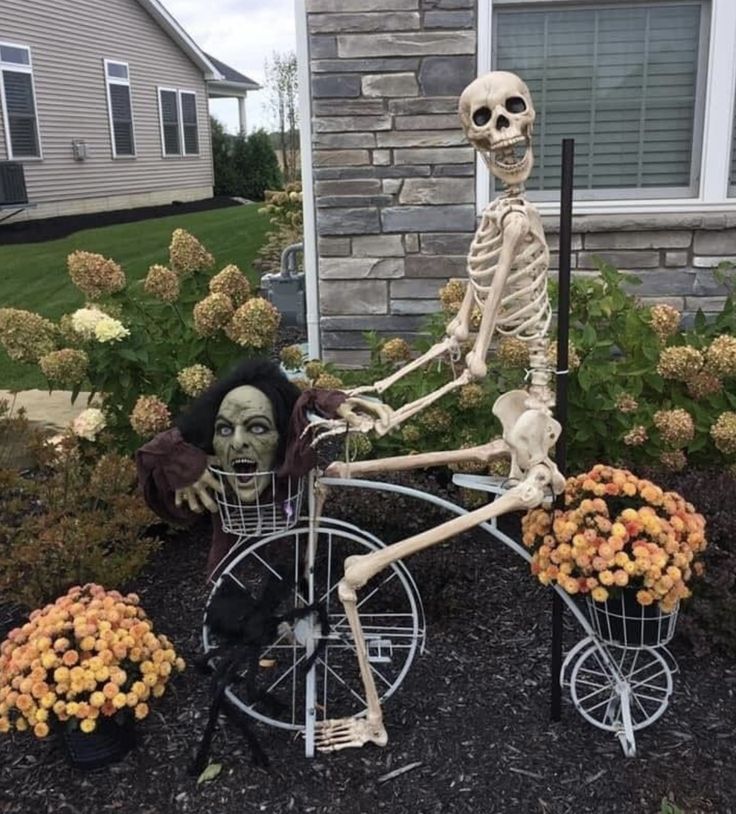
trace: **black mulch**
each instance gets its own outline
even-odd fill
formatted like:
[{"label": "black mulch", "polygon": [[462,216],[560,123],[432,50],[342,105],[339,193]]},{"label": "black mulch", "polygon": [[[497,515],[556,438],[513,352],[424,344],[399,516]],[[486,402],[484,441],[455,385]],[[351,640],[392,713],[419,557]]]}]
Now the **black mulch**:
[{"label": "black mulch", "polygon": [[[429,652],[419,659],[385,709],[390,741],[385,749],[371,747],[305,759],[301,743],[288,732],[255,725],[272,762],[271,773],[253,767],[241,732],[223,719],[213,745],[212,759],[223,764],[222,774],[210,783],[199,785],[184,771],[205,722],[207,681],[192,668],[180,675],[140,727],[140,745],[122,763],[85,775],[68,768],[56,743],[16,734],[0,738],[0,813],[157,814],[164,812],[272,812],[431,814],[442,812],[572,814],[597,813],[655,814],[669,794],[687,814],[736,812],[736,664],[723,658],[695,659],[684,642],[676,640],[672,648],[681,668],[669,708],[658,722],[638,734],[639,758],[625,759],[614,736],[587,725],[566,699],[561,723],[549,722],[549,663],[550,595],[533,581],[524,562],[501,544],[479,533],[472,533],[418,555],[409,563],[424,597],[429,633]],[[168,634],[190,663],[198,656],[201,615],[207,592],[203,579],[208,540],[204,526],[170,540],[134,586],[159,630]],[[367,500],[349,491],[333,498],[331,514],[343,515],[389,539],[399,539],[439,519],[424,507],[397,497]],[[412,476],[433,490],[445,488],[427,476]],[[567,624],[566,646],[574,644],[577,632]],[[384,780],[385,775],[412,764],[412,769]]]},{"label": "black mulch", "polygon": [[0,224],[0,245],[35,243],[61,239],[81,230],[191,213],[240,205],[239,202],[227,197],[219,196],[201,200],[186,202],[174,202],[170,204],[86,214],[73,215],[26,221],[13,222],[10,220]]}]

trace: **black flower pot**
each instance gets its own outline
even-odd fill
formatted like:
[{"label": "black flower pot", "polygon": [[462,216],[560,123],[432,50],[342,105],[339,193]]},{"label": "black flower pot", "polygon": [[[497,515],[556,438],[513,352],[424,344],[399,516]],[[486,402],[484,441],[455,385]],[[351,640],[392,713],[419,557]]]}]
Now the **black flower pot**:
[{"label": "black flower pot", "polygon": [[131,715],[119,715],[112,718],[100,716],[97,720],[97,727],[92,733],[84,733],[79,727],[71,728],[66,726],[62,729],[61,738],[68,762],[75,768],[87,771],[103,767],[119,761],[136,745],[135,721]]},{"label": "black flower pot", "polygon": [[590,596],[586,597],[587,601],[589,618],[594,629],[602,640],[627,647],[660,646],[665,644],[674,636],[678,607],[669,613],[663,613],[658,604],[643,606],[636,599],[637,589],[625,588],[620,591],[619,595],[610,598],[604,602],[595,602]]}]

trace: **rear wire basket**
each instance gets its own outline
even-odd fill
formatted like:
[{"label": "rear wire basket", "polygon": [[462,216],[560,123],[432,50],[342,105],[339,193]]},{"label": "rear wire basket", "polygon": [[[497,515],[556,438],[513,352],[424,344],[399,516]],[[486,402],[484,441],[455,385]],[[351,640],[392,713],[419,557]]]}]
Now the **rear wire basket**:
[{"label": "rear wire basket", "polygon": [[251,503],[244,502],[232,487],[230,479],[237,477],[236,473],[210,466],[209,470],[222,487],[222,491],[215,493],[222,525],[224,531],[242,537],[255,537],[290,528],[295,525],[300,516],[304,491],[305,478],[277,477],[276,471],[254,473],[253,478],[266,482],[260,492]]}]

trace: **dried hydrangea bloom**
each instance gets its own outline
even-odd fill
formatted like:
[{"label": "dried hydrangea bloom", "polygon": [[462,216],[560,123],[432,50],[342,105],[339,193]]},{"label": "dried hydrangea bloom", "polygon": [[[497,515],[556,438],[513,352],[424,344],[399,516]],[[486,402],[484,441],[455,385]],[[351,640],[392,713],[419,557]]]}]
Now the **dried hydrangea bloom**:
[{"label": "dried hydrangea bloom", "polygon": [[462,410],[471,410],[481,406],[484,400],[485,393],[483,387],[479,384],[475,383],[471,383],[461,387],[458,392],[458,407]]},{"label": "dried hydrangea bloom", "polygon": [[324,370],[324,364],[319,360],[310,360],[305,366],[305,373],[310,380],[316,380]]},{"label": "dried hydrangea bloom", "polygon": [[211,293],[220,293],[228,295],[235,306],[238,307],[248,300],[251,295],[251,288],[248,280],[238,267],[237,265],[231,264],[225,267],[209,281],[209,289]]},{"label": "dried hydrangea bloom", "polygon": [[682,450],[674,450],[672,451],[665,451],[660,454],[660,461],[665,469],[676,472],[682,471],[687,466],[687,458],[685,454]]},{"label": "dried hydrangea bloom", "polygon": [[196,238],[184,229],[179,228],[174,230],[169,248],[169,266],[182,278],[191,276],[197,272],[206,270],[212,267],[214,263],[214,258]]},{"label": "dried hydrangea bloom", "polygon": [[634,397],[627,393],[620,393],[616,399],[616,407],[618,411],[624,414],[633,413],[638,409],[638,403]]},{"label": "dried hydrangea bloom", "polygon": [[118,342],[130,335],[130,331],[118,320],[105,315],[96,323],[94,330],[95,338],[101,343]]},{"label": "dried hydrangea bloom", "polygon": [[694,399],[700,400],[721,392],[723,386],[720,378],[709,371],[704,369],[687,380],[686,384],[688,392]]},{"label": "dried hydrangea bloom", "polygon": [[126,282],[125,274],[119,264],[114,261],[99,254],[82,251],[75,251],[67,256],[67,266],[70,277],[74,285],[90,298],[95,299],[115,293],[125,288]]},{"label": "dried hydrangea bloom", "polygon": [[298,370],[301,368],[303,361],[303,354],[299,345],[294,344],[285,347],[281,349],[279,356],[282,363],[287,370]]},{"label": "dried hydrangea bloom", "polygon": [[201,336],[207,337],[212,336],[227,326],[235,311],[233,303],[227,295],[220,293],[214,293],[207,296],[195,305],[193,311],[194,331]]},{"label": "dried hydrangea bloom", "polygon": [[420,415],[419,420],[427,430],[435,432],[444,432],[450,429],[452,425],[452,415],[443,409],[434,407],[425,411]]},{"label": "dried hydrangea bloom", "polygon": [[666,343],[667,339],[674,335],[678,332],[681,319],[681,313],[675,308],[666,304],[659,304],[652,307],[650,311],[651,327],[662,343]]},{"label": "dried hydrangea bloom", "polygon": [[226,335],[234,342],[242,346],[260,349],[271,347],[275,339],[280,321],[280,315],[277,309],[264,298],[256,297],[248,301],[237,309],[225,329]]},{"label": "dried hydrangea bloom", "polygon": [[680,408],[669,410],[663,410],[655,413],[653,421],[665,444],[672,447],[677,448],[687,445],[694,438],[695,426],[692,416],[685,410]]},{"label": "dried hydrangea bloom", "polygon": [[95,441],[100,432],[104,429],[107,423],[104,413],[99,408],[88,408],[73,419],[71,427],[74,435],[91,441]]},{"label": "dried hydrangea bloom", "polygon": [[136,402],[129,417],[130,425],[138,435],[144,438],[149,438],[168,428],[171,423],[171,415],[167,406],[157,396],[140,396]]},{"label": "dried hydrangea bloom", "polygon": [[319,389],[330,390],[339,389],[343,387],[343,383],[340,378],[328,372],[324,372],[314,381],[314,387]]},{"label": "dried hydrangea bloom", "polygon": [[510,474],[510,459],[506,457],[497,458],[489,462],[487,469],[489,476],[506,477]]},{"label": "dried hydrangea bloom", "polygon": [[465,289],[465,284],[459,280],[451,280],[439,290],[439,296],[444,312],[450,315],[454,315],[459,309],[464,297]]},{"label": "dried hydrangea bloom", "polygon": [[696,375],[702,368],[704,360],[703,355],[698,349],[688,346],[680,346],[662,349],[656,370],[663,378],[676,380],[684,382]]},{"label": "dried hydrangea bloom", "polygon": [[175,302],[178,299],[180,291],[180,278],[175,272],[165,266],[158,264],[153,264],[149,269],[144,282],[144,290],[150,295],[164,302],[169,303]]},{"label": "dried hydrangea bloom", "polygon": [[361,433],[349,433],[345,441],[345,456],[348,461],[352,461],[365,458],[372,451],[373,445],[370,439],[365,435]]},{"label": "dried hydrangea bloom", "polygon": [[415,424],[406,424],[401,431],[402,439],[409,444],[416,444],[422,439],[422,433],[419,427]]},{"label": "dried hydrangea bloom", "polygon": [[[454,472],[468,474],[486,474],[487,470],[487,465],[481,461],[470,459],[463,461],[449,464],[449,469]],[[467,448],[465,444],[460,448]]]},{"label": "dried hydrangea bloom", "polygon": [[55,341],[57,334],[57,328],[52,322],[33,312],[21,309],[9,308],[0,308],[0,342],[11,359],[23,362],[35,362],[55,349]]},{"label": "dried hydrangea bloom", "polygon": [[633,428],[623,436],[623,443],[629,446],[642,446],[648,439],[648,434],[646,428],[642,425],[638,425]]},{"label": "dried hydrangea bloom", "polygon": [[196,397],[200,395],[215,382],[216,378],[214,372],[204,365],[200,364],[196,364],[181,370],[177,375],[177,379],[183,391],[190,397]]},{"label": "dried hydrangea bloom", "polygon": [[294,385],[302,392],[306,390],[310,389],[311,385],[309,381],[303,377],[299,377],[291,380]]},{"label": "dried hydrangea bloom", "polygon": [[65,386],[72,387],[82,382],[87,372],[89,361],[87,354],[81,350],[66,348],[47,354],[39,359],[39,365],[44,375],[51,381]]},{"label": "dried hydrangea bloom", "polygon": [[498,359],[503,368],[526,368],[529,364],[529,352],[527,344],[517,337],[508,337],[501,340],[498,349]]},{"label": "dried hydrangea bloom", "polygon": [[727,455],[732,455],[736,454],[736,412],[725,412],[719,415],[715,423],[711,426],[710,433],[715,445],[718,450]]},{"label": "dried hydrangea bloom", "polygon": [[408,361],[411,357],[411,350],[408,343],[404,338],[396,337],[386,341],[381,348],[380,355],[382,361],[389,363],[398,363]]},{"label": "dried hydrangea bloom", "polygon": [[720,377],[732,377],[736,376],[736,337],[728,335],[722,335],[713,340],[706,352],[706,363],[708,370]]},{"label": "dried hydrangea bloom", "polygon": [[63,314],[59,320],[59,333],[62,340],[67,346],[76,347],[83,343],[84,338],[79,332],[75,330],[72,317],[72,314]]},{"label": "dried hydrangea bloom", "polygon": [[[574,370],[580,367],[581,361],[580,357],[575,347],[570,342],[568,345],[568,370]],[[557,365],[557,342],[549,344],[546,355],[548,364],[551,368],[556,369]]]}]

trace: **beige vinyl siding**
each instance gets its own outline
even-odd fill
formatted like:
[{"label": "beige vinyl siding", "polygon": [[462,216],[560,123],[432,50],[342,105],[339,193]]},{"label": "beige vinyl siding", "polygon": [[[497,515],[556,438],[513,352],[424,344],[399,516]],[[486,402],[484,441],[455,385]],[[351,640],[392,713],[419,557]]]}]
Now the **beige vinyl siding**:
[{"label": "beige vinyl siding", "polygon": [[[201,71],[135,0],[7,0],[2,0],[3,12],[0,21],[0,39],[31,47],[42,159],[24,161],[29,200],[36,203],[159,192],[163,190],[212,187],[213,179],[206,85]],[[199,142],[199,155],[162,157],[157,85],[196,92]],[[127,63],[129,71],[136,157],[113,158],[104,66],[104,59]],[[71,140],[85,140],[88,154],[85,161],[74,161]],[[0,125],[0,158],[7,158],[4,130]]]}]

